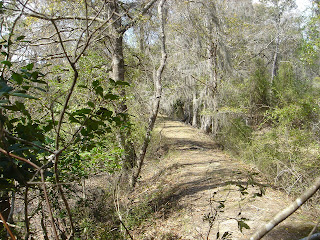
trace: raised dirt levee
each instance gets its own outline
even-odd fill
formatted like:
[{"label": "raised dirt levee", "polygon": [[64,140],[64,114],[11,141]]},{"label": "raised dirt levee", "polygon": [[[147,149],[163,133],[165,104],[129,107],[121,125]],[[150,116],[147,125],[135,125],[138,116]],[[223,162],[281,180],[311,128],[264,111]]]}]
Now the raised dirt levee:
[{"label": "raised dirt levee", "polygon": [[[156,131],[160,132],[162,139],[160,144],[167,146],[169,150],[168,154],[159,161],[148,161],[142,172],[142,178],[139,182],[135,196],[132,201],[138,203],[148,196],[152,196],[150,204],[154,207],[154,215],[133,233],[135,239],[222,239],[223,234],[227,232],[231,235],[223,239],[231,239],[236,240],[249,239],[250,235],[260,226],[268,221],[279,211],[289,204],[292,200],[283,192],[271,187],[264,187],[266,193],[261,197],[252,197],[260,193],[262,187],[267,184],[255,168],[238,160],[232,158],[218,148],[212,139],[198,130],[177,121],[163,120],[157,125]],[[262,239],[269,240],[294,240],[306,236],[315,223],[307,213],[306,209],[302,209],[278,226]],[[219,231],[220,238],[216,238]],[[246,229],[247,225],[251,228]]]}]

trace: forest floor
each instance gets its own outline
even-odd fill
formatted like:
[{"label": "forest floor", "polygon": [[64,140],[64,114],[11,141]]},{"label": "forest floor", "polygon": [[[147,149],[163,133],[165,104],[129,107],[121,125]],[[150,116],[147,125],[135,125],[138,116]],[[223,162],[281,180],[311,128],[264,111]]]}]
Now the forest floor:
[{"label": "forest floor", "polygon": [[[137,188],[130,201],[139,208],[140,214],[144,211],[143,207],[148,208],[152,207],[152,214],[132,233],[134,239],[142,239],[146,240],[157,239],[211,239],[218,239],[216,233],[220,232],[220,239],[227,231],[230,235],[226,239],[240,240],[249,238],[254,231],[269,220],[279,211],[285,208],[293,199],[287,196],[284,192],[269,185],[258,170],[248,164],[232,158],[222,151],[216,143],[208,136],[196,129],[177,121],[166,120],[162,119],[157,125],[156,130],[161,136],[159,151],[165,150],[166,154],[157,161],[149,159],[144,168]],[[262,239],[269,240],[273,239],[280,240],[294,240],[307,236],[315,224],[315,218],[309,208],[304,206]],[[261,197],[254,197],[255,193],[259,193],[263,187],[265,194]],[[238,227],[242,226],[242,233]],[[246,229],[247,225],[251,229]]]}]

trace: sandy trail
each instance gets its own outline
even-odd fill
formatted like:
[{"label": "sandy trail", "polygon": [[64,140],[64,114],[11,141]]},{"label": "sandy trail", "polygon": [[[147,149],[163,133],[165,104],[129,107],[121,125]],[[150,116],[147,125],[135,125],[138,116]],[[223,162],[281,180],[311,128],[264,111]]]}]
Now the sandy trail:
[{"label": "sandy trail", "polygon": [[[154,216],[133,233],[136,239],[217,239],[217,233],[220,232],[220,239],[226,231],[231,235],[227,238],[236,240],[249,239],[250,235],[260,226],[272,218],[280,210],[292,201],[283,192],[268,187],[264,188],[267,193],[261,197],[252,197],[256,193],[260,193],[260,189],[266,184],[254,168],[230,157],[222,151],[218,147],[209,137],[198,130],[177,121],[163,120],[157,126],[156,131],[161,133],[163,144],[169,148],[169,153],[158,162],[149,162],[145,167],[142,174],[142,178],[137,189],[139,196],[153,196]],[[306,210],[300,210],[262,239],[295,240],[305,236],[313,226],[312,218],[306,214]],[[246,189],[240,192],[241,186]],[[238,227],[242,225],[242,233]],[[246,229],[246,223],[251,229]]]}]

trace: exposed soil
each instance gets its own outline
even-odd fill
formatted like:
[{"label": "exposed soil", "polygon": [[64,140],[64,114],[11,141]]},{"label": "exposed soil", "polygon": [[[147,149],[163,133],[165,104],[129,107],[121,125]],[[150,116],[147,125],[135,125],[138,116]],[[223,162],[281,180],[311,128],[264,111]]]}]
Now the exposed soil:
[{"label": "exposed soil", "polygon": [[[151,199],[149,203],[155,211],[151,218],[143,223],[140,228],[133,232],[134,239],[217,239],[217,233],[220,232],[220,237],[226,232],[231,233],[229,237],[224,239],[249,239],[250,235],[260,226],[268,221],[279,211],[287,206],[292,200],[285,193],[270,186],[253,166],[232,158],[222,151],[216,143],[208,136],[196,129],[177,121],[163,120],[157,126],[156,131],[161,133],[162,138],[159,148],[161,150],[168,150],[167,154],[158,161],[149,160],[143,170],[143,176],[131,201],[138,205],[148,197]],[[262,239],[291,240],[299,239],[308,235],[315,223],[315,217],[304,207],[278,226]],[[253,197],[261,192],[262,187],[266,193],[261,197]],[[243,220],[251,229],[245,229],[246,225],[241,222],[241,218],[249,220]],[[239,220],[242,227],[242,233],[239,228]]]}]

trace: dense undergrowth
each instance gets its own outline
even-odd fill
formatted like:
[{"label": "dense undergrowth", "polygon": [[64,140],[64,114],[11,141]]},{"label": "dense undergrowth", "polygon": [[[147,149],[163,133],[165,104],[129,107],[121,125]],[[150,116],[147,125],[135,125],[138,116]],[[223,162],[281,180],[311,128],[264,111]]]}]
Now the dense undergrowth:
[{"label": "dense undergrowth", "polygon": [[[161,206],[168,193],[163,193],[160,188],[152,194],[139,197],[139,202],[132,202],[135,196],[131,189],[127,188],[127,184],[122,181],[129,180],[118,171],[113,171],[108,176],[101,172],[97,176],[87,180],[90,185],[86,187],[85,196],[80,197],[74,204],[72,209],[73,215],[76,225],[76,230],[75,239],[80,240],[85,240],[98,239],[102,240],[125,239],[131,239],[132,232],[142,224],[152,218],[157,211],[158,207]],[[163,139],[159,133],[155,132],[152,139],[149,149],[147,153],[147,158],[157,161],[163,157],[167,152]],[[102,156],[98,153],[90,157],[96,156],[98,158]],[[99,176],[102,176],[100,180]]]},{"label": "dense undergrowth", "polygon": [[225,147],[230,152],[235,156],[243,160],[255,164],[269,178],[270,182],[276,186],[280,187],[289,194],[298,194],[304,191],[320,173],[319,168],[319,159],[320,157],[319,144],[320,137],[319,132],[319,118],[320,108],[315,96],[311,97],[306,94],[301,94],[283,91],[280,98],[288,98],[284,101],[278,101],[276,106],[271,107],[255,116],[252,116],[251,123],[243,116],[230,117],[223,126],[219,135],[219,140]]}]

